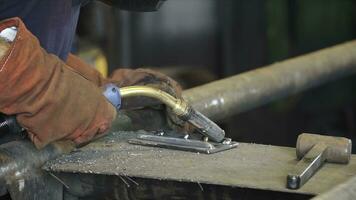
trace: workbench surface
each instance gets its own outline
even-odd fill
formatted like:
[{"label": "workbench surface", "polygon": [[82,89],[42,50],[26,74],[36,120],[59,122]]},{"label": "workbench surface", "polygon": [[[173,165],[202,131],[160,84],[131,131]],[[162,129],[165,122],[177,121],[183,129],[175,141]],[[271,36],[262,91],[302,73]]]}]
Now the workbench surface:
[{"label": "workbench surface", "polygon": [[294,148],[255,144],[240,143],[238,147],[234,149],[209,155],[189,152],[128,144],[127,139],[134,137],[137,132],[114,132],[100,139],[67,155],[61,156],[55,160],[49,161],[42,168],[46,170],[57,172],[86,173],[94,174],[121,175],[133,177],[151,178],[162,180],[170,180],[203,183],[237,187],[309,194],[319,194],[332,188],[338,184],[343,182],[352,176],[356,174],[356,155],[352,156],[351,162],[347,165],[326,163],[300,190],[290,190],[285,188],[287,174],[297,162]]}]

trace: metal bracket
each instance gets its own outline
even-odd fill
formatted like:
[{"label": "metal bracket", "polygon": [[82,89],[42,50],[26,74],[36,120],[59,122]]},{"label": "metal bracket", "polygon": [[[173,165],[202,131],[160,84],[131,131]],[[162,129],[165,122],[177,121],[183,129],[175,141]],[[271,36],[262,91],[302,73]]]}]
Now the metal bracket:
[{"label": "metal bracket", "polygon": [[188,135],[182,138],[177,137],[165,136],[162,133],[158,135],[138,134],[136,138],[127,140],[131,144],[135,144],[149,146],[161,147],[171,149],[181,150],[201,153],[210,154],[234,148],[238,146],[238,143],[233,141],[229,138],[225,138],[221,143],[212,142],[205,140],[207,139],[202,140],[194,139],[188,139]]}]

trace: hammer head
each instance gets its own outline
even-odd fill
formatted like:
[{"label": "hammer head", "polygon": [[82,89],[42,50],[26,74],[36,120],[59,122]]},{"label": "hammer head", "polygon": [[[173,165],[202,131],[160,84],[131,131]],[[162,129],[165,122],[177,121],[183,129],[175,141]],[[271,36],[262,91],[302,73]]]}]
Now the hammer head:
[{"label": "hammer head", "polygon": [[352,143],[350,139],[342,137],[328,136],[321,135],[315,134],[303,133],[298,136],[296,147],[296,150],[297,158],[300,159],[316,144],[319,143],[324,143],[327,147],[325,154],[327,163],[328,162],[339,163],[343,163],[345,164],[349,162],[351,155]]}]

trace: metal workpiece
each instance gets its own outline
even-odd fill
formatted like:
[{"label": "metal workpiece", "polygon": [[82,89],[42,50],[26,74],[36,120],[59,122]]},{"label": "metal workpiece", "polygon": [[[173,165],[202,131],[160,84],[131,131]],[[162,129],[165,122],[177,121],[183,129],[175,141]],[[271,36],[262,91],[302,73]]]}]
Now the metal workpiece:
[{"label": "metal workpiece", "polygon": [[173,137],[161,135],[140,134],[135,138],[127,140],[129,143],[134,144],[157,147],[161,147],[170,149],[183,150],[187,151],[203,153],[207,154],[211,154],[231,149],[237,147],[239,143],[231,141],[232,140],[228,138],[224,139],[224,141],[220,143],[211,142],[198,140],[194,139],[190,139],[186,137]]},{"label": "metal workpiece", "polygon": [[327,136],[314,134],[304,133],[298,136],[296,147],[296,153],[297,157],[300,161],[294,166],[292,171],[288,173],[287,178],[287,188],[292,189],[298,189],[304,185],[323,165],[325,161],[326,162],[345,164],[349,163],[351,156],[351,151],[352,145],[351,140],[341,137]]},{"label": "metal workpiece", "polygon": [[356,73],[356,40],[338,45],[276,63],[260,68],[206,84],[201,86],[183,91],[183,96],[193,108],[199,111],[212,120],[222,120],[239,113],[250,110],[278,99],[304,91],[330,81]]}]

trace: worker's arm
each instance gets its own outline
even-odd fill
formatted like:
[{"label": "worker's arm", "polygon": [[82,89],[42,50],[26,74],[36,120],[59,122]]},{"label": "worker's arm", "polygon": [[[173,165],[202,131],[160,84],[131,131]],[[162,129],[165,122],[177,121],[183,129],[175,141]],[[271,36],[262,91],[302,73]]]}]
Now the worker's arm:
[{"label": "worker's arm", "polygon": [[[109,128],[116,114],[115,110],[105,99],[100,88],[104,83],[115,82],[118,86],[139,85],[148,85],[162,89],[180,98],[181,90],[178,84],[168,77],[156,72],[148,70],[118,70],[112,79],[105,79],[95,70],[71,54],[65,64],[57,57],[48,53],[40,46],[38,40],[26,28],[20,19],[13,18],[0,22],[0,32],[4,33],[8,30],[13,30],[16,34],[10,37],[5,37],[0,42],[0,80],[4,83],[0,85],[0,112],[10,115],[17,115],[17,119],[20,125],[26,129],[31,139],[37,147],[41,148],[53,141],[65,139],[73,140],[76,144],[80,144],[88,141],[97,135],[105,133]],[[136,105],[141,107],[146,105],[146,100],[139,98]]]},{"label": "worker's arm", "polygon": [[97,135],[105,133],[109,128],[116,115],[116,110],[105,98],[102,94],[101,89],[69,67],[56,56],[49,54],[41,47],[37,38],[30,33],[19,18],[13,18],[0,22],[0,35],[3,39],[0,42],[0,78],[1,82],[0,87],[0,112],[10,115],[16,115],[19,123],[26,130],[36,147],[41,148],[53,141],[68,139],[73,141],[78,144],[83,143],[88,141]]},{"label": "worker's arm", "polygon": [[111,6],[113,6],[123,10],[135,11],[146,12],[157,11],[166,0],[98,0],[100,1]]}]

